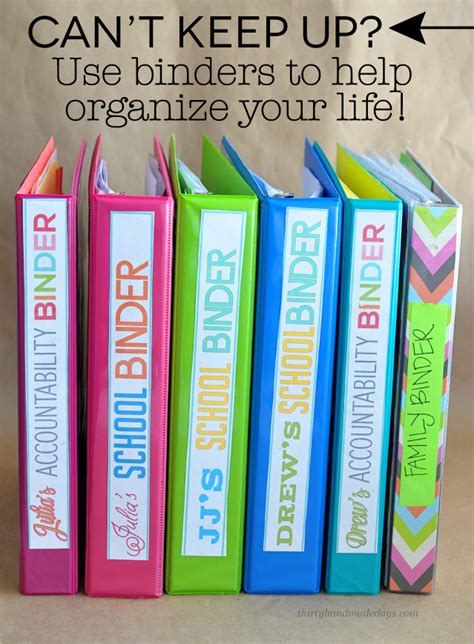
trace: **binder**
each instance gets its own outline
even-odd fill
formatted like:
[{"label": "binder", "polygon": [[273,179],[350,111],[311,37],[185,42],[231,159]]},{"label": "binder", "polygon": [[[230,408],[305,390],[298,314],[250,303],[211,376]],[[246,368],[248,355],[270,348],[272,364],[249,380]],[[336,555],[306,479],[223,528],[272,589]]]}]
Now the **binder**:
[{"label": "binder", "polygon": [[19,495],[20,511],[20,591],[25,594],[75,594],[78,589],[77,482],[77,195],[86,142],[82,143],[74,171],[71,193],[62,193],[62,168],[58,163],[55,140],[51,138],[16,194],[18,328]]},{"label": "binder", "polygon": [[171,594],[214,593],[238,593],[241,587],[252,342],[253,331],[258,202],[257,197],[208,138],[202,140],[202,182],[177,157],[174,137],[170,146],[170,172],[177,200],[177,226],[174,301],[169,467],[168,487],[166,591]]},{"label": "binder", "polygon": [[[392,592],[425,594],[433,591],[436,564],[438,532],[445,449],[459,261],[461,237],[462,207],[446,191],[412,152],[407,151],[400,156],[400,164],[392,162],[393,174],[378,170],[381,179],[403,200],[404,217],[403,272],[400,287],[397,358],[392,427],[391,475],[389,482],[389,501],[386,537],[387,543],[385,583]],[[422,184],[422,188],[413,183],[413,176]],[[369,164],[369,169],[375,174],[378,169]]]},{"label": "binder", "polygon": [[[344,203],[342,264],[337,356],[337,373],[327,554],[326,589],[328,593],[360,594],[377,594],[380,589],[387,462],[391,413],[401,234],[401,202],[390,191],[367,172],[346,150],[339,146],[337,152],[337,175],[326,160],[326,166],[337,185]],[[316,145],[317,152],[324,158],[321,149]]]},{"label": "binder", "polygon": [[338,298],[341,228],[341,201],[333,182],[308,140],[305,144],[303,179],[305,198],[299,198],[275,189],[249,170],[228,140],[224,139],[223,145],[232,162],[260,199],[260,231],[252,395],[244,577],[244,590],[249,593],[317,593],[320,589],[324,525],[325,519],[327,467],[331,411],[336,321]]},{"label": "binder", "polygon": [[90,211],[89,232],[89,301],[87,446],[86,593],[95,596],[132,597],[159,597],[162,593],[168,396],[168,376],[173,224],[173,199],[165,160],[158,140],[154,139],[154,155],[149,157],[146,179],[146,195],[115,194],[109,186],[106,165],[101,153],[101,137],[98,137],[93,156],[89,180]]}]

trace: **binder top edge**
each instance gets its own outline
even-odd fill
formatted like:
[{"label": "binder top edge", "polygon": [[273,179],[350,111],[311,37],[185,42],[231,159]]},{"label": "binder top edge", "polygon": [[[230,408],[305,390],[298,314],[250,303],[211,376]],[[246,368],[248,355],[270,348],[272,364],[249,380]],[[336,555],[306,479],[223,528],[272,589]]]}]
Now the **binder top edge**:
[{"label": "binder top edge", "polygon": [[[441,183],[420,159],[411,149],[407,148],[405,152],[412,161],[421,168],[422,171],[430,178],[433,183],[433,190],[440,198],[445,200],[444,203],[436,204],[438,206],[452,206],[462,208],[461,204],[445,189]],[[421,203],[416,202],[417,205],[421,205]]]}]

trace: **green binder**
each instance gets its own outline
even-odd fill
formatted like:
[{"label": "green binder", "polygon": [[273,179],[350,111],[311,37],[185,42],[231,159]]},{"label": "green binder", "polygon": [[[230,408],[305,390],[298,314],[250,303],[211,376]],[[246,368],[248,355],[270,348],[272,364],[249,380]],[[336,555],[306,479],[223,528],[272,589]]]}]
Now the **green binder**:
[{"label": "green binder", "polygon": [[258,201],[256,196],[214,145],[207,138],[203,138],[202,159],[202,183],[177,158],[174,137],[170,147],[170,171],[177,202],[176,244],[168,486],[166,589],[171,594],[202,593],[238,593],[241,587],[250,391],[256,257]]}]

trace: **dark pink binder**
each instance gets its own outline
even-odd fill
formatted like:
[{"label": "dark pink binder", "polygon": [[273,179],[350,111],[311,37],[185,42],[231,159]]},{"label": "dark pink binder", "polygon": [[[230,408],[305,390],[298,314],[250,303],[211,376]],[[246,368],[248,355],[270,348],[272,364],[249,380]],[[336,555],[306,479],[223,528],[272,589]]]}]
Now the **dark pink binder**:
[{"label": "dark pink binder", "polygon": [[166,164],[160,144],[155,139],[154,165],[164,187],[160,195],[135,196],[101,191],[98,187],[100,173],[104,163],[101,156],[101,140],[99,136],[92,160],[89,183],[90,211],[88,379],[88,409],[87,430],[88,452],[86,571],[85,588],[88,595],[120,597],[159,597],[162,593],[168,399],[168,376],[173,226],[173,200]]},{"label": "dark pink binder", "polygon": [[[74,594],[78,588],[77,481],[77,273],[76,269],[77,241],[77,198],[79,181],[86,145],[82,143],[75,169],[71,193],[62,194],[62,169],[57,165],[55,145],[52,137],[16,194],[18,327],[18,377],[20,534],[20,591],[26,594]],[[49,171],[56,172],[56,187],[54,195],[37,189]]]}]

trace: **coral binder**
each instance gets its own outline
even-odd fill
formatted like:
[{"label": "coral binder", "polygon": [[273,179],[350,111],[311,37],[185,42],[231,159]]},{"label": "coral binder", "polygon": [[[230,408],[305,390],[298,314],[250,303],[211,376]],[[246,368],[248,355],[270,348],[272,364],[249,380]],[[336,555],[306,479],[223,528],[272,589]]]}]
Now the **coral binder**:
[{"label": "coral binder", "polygon": [[170,150],[170,171],[177,199],[177,242],[175,271],[171,408],[168,489],[166,591],[170,593],[238,593],[241,587],[252,342],[258,201],[255,195],[235,170],[208,139],[204,137],[202,156],[202,182],[177,159],[174,138]]},{"label": "coral binder", "polygon": [[402,210],[400,201],[382,184],[373,177],[344,149],[339,146],[337,154],[337,177],[326,160],[326,165],[338,187],[344,203],[342,264],[337,357],[337,371],[332,472],[327,555],[326,590],[331,593],[376,594],[380,591],[387,462],[390,427],[399,271]]},{"label": "coral binder", "polygon": [[20,533],[20,591],[26,594],[74,594],[78,588],[77,477],[77,204],[78,187],[86,145],[82,143],[74,172],[71,194],[62,193],[62,169],[58,163],[54,140],[51,138],[16,194],[18,325],[19,453]]},{"label": "coral binder", "polygon": [[304,187],[305,198],[298,198],[274,189],[250,171],[228,141],[224,138],[223,145],[231,161],[258,196],[261,204],[259,253],[251,415],[244,579],[244,590],[250,593],[315,593],[320,591],[322,552],[325,518],[328,448],[331,413],[335,333],[338,298],[341,228],[341,201],[332,180],[309,142],[305,142]]},{"label": "coral binder", "polygon": [[[457,285],[461,237],[462,207],[452,198],[414,155],[408,151],[400,156],[401,165],[393,161],[381,169],[366,161],[368,169],[386,183],[394,193],[403,199],[404,211],[403,271],[400,286],[400,295],[396,379],[392,420],[392,450],[387,533],[386,585],[392,592],[413,593],[429,593],[433,591],[446,437]],[[412,180],[414,176],[422,186]]]},{"label": "coral binder", "polygon": [[96,142],[89,179],[90,209],[88,381],[87,438],[87,528],[85,589],[88,595],[126,597],[156,597],[162,594],[168,395],[168,368],[173,220],[173,200],[165,160],[159,143],[155,138],[155,154],[149,158],[145,197],[113,193],[108,184],[106,164],[101,155],[101,137]]}]

